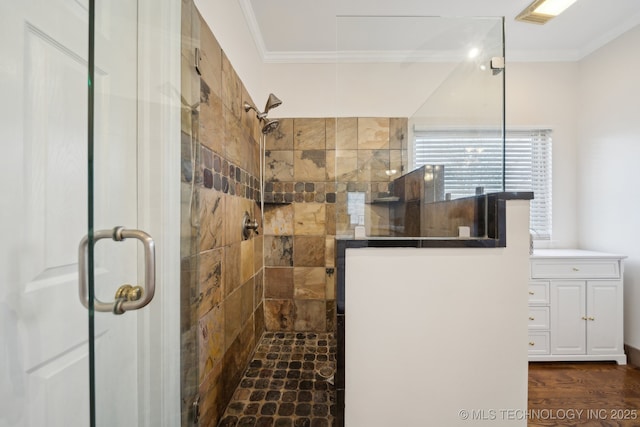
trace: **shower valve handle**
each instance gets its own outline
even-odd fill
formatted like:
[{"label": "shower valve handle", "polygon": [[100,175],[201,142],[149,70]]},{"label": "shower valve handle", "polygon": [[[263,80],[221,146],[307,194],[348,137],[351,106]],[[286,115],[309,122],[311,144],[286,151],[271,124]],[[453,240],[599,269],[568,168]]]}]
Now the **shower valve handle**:
[{"label": "shower valve handle", "polygon": [[257,234],[259,234],[258,227],[259,229],[259,225],[257,221],[258,220],[252,220],[254,221],[249,220],[249,222],[244,226],[247,228],[254,231]]},{"label": "shower valve handle", "polygon": [[243,239],[245,240],[249,239],[252,230],[255,234],[259,234],[258,230],[259,224],[257,220],[251,220],[249,215],[246,211],[243,217],[242,227],[242,231]]}]

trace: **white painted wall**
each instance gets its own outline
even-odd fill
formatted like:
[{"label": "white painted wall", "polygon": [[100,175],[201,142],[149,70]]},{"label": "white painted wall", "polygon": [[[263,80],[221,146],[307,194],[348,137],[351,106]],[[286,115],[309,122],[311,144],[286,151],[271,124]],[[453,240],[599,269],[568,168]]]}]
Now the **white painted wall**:
[{"label": "white painted wall", "polygon": [[[529,201],[507,201],[507,248],[376,248],[348,249],[346,253],[345,286],[345,427],[434,426],[466,426],[481,425],[502,426],[526,426],[524,415],[527,405],[527,291],[529,272],[528,227],[529,220]],[[511,419],[501,410],[519,410],[520,418]],[[473,415],[466,419],[465,409]]]},{"label": "white painted wall", "polygon": [[553,130],[552,153],[553,162],[552,171],[553,181],[552,196],[552,241],[536,241],[536,247],[572,248],[576,246],[578,238],[577,213],[577,187],[576,162],[577,136],[575,127],[577,112],[577,77],[578,65],[574,62],[562,62],[560,63],[508,63],[506,73],[506,122],[508,127],[527,127],[536,126],[547,127]]},{"label": "white painted wall", "polygon": [[288,117],[411,117],[449,74],[454,65],[445,63],[343,63],[341,64],[266,64],[265,74],[268,87],[284,101],[281,107],[273,111],[273,116]]},{"label": "white painted wall", "polygon": [[578,211],[579,243],[582,248],[620,253],[628,256],[625,265],[625,343],[640,349],[640,312],[636,309],[640,304],[640,248],[638,244],[640,201],[640,188],[637,181],[640,177],[640,78],[640,25],[582,60],[579,65],[578,98],[578,119],[577,123],[579,139],[578,150]]}]

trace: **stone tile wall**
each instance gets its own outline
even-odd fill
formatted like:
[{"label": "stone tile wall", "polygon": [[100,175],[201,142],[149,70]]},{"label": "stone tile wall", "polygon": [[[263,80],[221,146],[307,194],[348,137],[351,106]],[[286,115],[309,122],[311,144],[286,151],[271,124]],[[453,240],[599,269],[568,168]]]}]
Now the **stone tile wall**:
[{"label": "stone tile wall", "polygon": [[365,224],[368,235],[390,235],[388,205],[369,204],[376,198],[390,195],[389,183],[403,173],[403,165],[407,165],[406,150],[407,118],[297,118],[280,120],[282,126],[266,138],[265,203],[264,237],[265,241],[265,323],[269,331],[333,331],[335,327],[335,236],[352,235],[354,228],[348,206],[348,193],[360,192],[364,193],[364,210]]},{"label": "stone tile wall", "polygon": [[[202,20],[191,0],[182,0],[183,20],[182,33],[182,230],[181,323],[182,345],[181,370],[183,409],[182,426],[193,425],[190,408],[196,396],[200,396],[201,425],[216,425],[265,329],[276,331],[332,331],[335,327],[335,281],[334,262],[335,236],[353,233],[347,206],[347,193],[364,191],[367,200],[389,193],[389,182],[402,173],[401,165],[406,163],[406,119],[371,118],[321,119],[283,119],[279,130],[267,138],[265,202],[264,222],[259,234],[242,241],[241,220],[245,211],[255,219],[260,219],[259,156],[260,126],[253,112],[245,113],[242,106],[245,101],[255,105],[213,34]],[[371,206],[366,209],[366,225],[372,233],[388,220],[388,215]],[[196,46],[200,51],[199,73],[194,67]],[[398,173],[387,175],[388,169],[396,169]]]},{"label": "stone tile wall", "polygon": [[[200,425],[213,426],[217,424],[265,328],[263,308],[263,233],[243,241],[241,221],[245,211],[253,218],[260,218],[259,163],[259,125],[254,115],[246,114],[242,108],[243,101],[254,103],[210,30],[202,20],[191,0],[183,0],[182,51],[182,229],[181,326],[182,342],[181,373],[183,409],[182,426],[193,425],[191,406],[196,396],[200,396]],[[195,68],[195,47],[200,49],[199,73]]]}]

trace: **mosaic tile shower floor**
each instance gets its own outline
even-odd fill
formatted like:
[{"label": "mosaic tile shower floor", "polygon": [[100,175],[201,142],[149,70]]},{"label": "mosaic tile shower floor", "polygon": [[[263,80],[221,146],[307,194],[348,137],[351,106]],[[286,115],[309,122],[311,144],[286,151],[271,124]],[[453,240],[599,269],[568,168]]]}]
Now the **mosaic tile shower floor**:
[{"label": "mosaic tile shower floor", "polygon": [[335,366],[336,344],[333,334],[323,333],[268,332],[264,334],[254,356],[217,427],[333,427],[335,413],[335,388],[326,378]]}]

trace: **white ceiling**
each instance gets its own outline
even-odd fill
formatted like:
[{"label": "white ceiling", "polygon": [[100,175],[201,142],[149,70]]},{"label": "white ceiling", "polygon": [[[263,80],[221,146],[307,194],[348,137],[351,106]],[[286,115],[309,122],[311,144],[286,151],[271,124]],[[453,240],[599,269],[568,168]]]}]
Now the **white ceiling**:
[{"label": "white ceiling", "polygon": [[[395,24],[381,25],[378,19],[368,20],[365,26],[358,26],[365,38],[353,39],[351,46],[341,46],[349,39],[346,28],[353,29],[353,19],[345,16],[444,17],[505,17],[506,58],[511,61],[573,61],[578,60],[640,23],[640,0],[579,0],[561,15],[542,25],[517,22],[513,18],[529,4],[532,0],[239,0],[256,44],[265,62],[319,62],[336,60],[336,50],[363,51],[411,51],[419,47],[431,52],[435,43],[444,48],[443,33],[451,43],[460,34],[468,39],[469,35],[451,28],[445,32],[440,31],[436,37],[432,17],[415,26],[405,19],[394,19]],[[416,35],[415,28],[425,29],[425,40],[418,40],[424,36]],[[479,32],[488,20],[480,20]],[[336,49],[338,31],[341,47]]]}]

